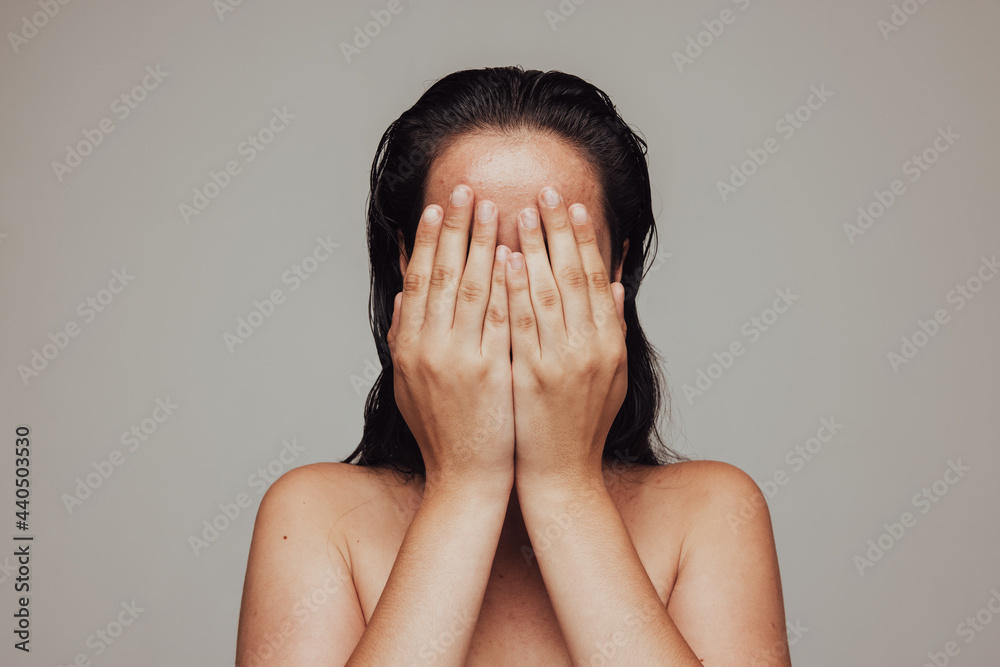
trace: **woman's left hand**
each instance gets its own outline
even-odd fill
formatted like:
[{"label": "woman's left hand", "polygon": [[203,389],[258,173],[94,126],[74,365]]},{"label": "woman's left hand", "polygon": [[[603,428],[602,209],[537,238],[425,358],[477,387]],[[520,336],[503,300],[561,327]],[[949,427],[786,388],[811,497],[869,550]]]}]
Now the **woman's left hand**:
[{"label": "woman's left hand", "polygon": [[[568,208],[558,192],[552,205],[544,198],[550,187],[539,192],[538,206],[522,210],[517,220],[521,252],[509,255],[506,276],[511,334],[515,432],[515,472],[518,478],[553,481],[602,478],[602,453],[607,435],[627,392],[627,357],[625,341],[624,288],[620,282],[611,283],[598,244],[592,217],[581,203]],[[512,268],[520,255],[523,259],[522,269]],[[541,224],[545,231],[551,264],[547,256]],[[570,211],[581,216],[571,219]],[[534,227],[524,226],[533,219]]]}]

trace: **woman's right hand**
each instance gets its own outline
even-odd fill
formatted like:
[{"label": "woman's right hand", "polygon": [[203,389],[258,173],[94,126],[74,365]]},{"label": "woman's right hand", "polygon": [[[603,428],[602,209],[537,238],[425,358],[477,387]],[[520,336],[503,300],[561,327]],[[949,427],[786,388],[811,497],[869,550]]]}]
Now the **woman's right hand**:
[{"label": "woman's right hand", "polygon": [[[513,398],[505,265],[509,248],[497,245],[498,208],[486,200],[479,202],[473,219],[475,200],[471,186],[457,186],[445,211],[435,204],[425,207],[417,229],[413,250],[403,277],[403,291],[395,295],[391,326],[386,337],[393,363],[394,389],[397,406],[419,445],[424,461],[428,486],[444,483],[498,486],[514,482],[514,443]],[[467,200],[460,204],[457,194],[464,190]],[[468,227],[473,226],[470,243]]]}]

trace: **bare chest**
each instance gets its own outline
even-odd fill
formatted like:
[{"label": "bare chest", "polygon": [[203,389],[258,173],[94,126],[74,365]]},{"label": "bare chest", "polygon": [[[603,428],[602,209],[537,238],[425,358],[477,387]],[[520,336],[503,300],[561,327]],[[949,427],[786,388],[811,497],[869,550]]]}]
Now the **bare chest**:
[{"label": "bare chest", "polygon": [[[466,664],[472,666],[490,666],[544,664],[556,667],[571,666],[572,662],[530,541],[518,514],[515,521],[509,515],[501,535],[478,617],[474,619],[457,618],[450,631],[440,638],[442,646],[436,648],[442,653],[461,635],[471,631],[471,642]],[[407,528],[418,505],[411,495],[396,496],[380,513],[382,520],[364,522],[355,529],[355,536],[350,542],[354,579],[366,623],[371,617],[384,589]],[[679,534],[674,540],[661,526],[657,529],[649,511],[640,505],[622,505],[620,513],[639,557],[665,606],[676,578],[680,542]]]}]

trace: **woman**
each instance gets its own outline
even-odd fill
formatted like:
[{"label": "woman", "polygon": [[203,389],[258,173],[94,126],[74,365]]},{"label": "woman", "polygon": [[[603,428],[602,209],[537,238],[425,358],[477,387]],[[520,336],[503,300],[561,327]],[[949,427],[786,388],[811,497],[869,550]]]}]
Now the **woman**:
[{"label": "woman", "polygon": [[344,462],[307,465],[284,474],[265,494],[257,515],[244,589],[237,649],[238,665],[631,665],[700,666],[789,665],[779,571],[767,505],[754,481],[736,467],[716,461],[687,461],[664,447],[656,428],[661,395],[655,354],[640,328],[634,301],[654,229],[644,142],[623,122],[606,94],[573,75],[508,67],[456,72],[437,82],[384,133],[373,167],[368,232],[372,277],[371,320],[384,371],[368,397],[362,443]]}]

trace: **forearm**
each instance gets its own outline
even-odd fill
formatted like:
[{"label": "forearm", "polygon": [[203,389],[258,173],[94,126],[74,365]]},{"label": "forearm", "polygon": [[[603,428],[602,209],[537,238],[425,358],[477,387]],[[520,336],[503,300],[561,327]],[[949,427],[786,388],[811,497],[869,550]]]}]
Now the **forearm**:
[{"label": "forearm", "polygon": [[464,665],[492,566],[509,498],[510,483],[486,485],[427,485],[423,499],[406,533],[378,604],[347,665],[440,665],[444,667]]},{"label": "forearm", "polygon": [[610,665],[663,665],[667,667],[702,667],[700,662],[667,613],[637,554],[621,517],[601,478],[575,485],[555,484],[543,478],[528,479],[518,476],[517,491],[522,513],[543,579],[574,664],[590,665],[599,656]]}]

